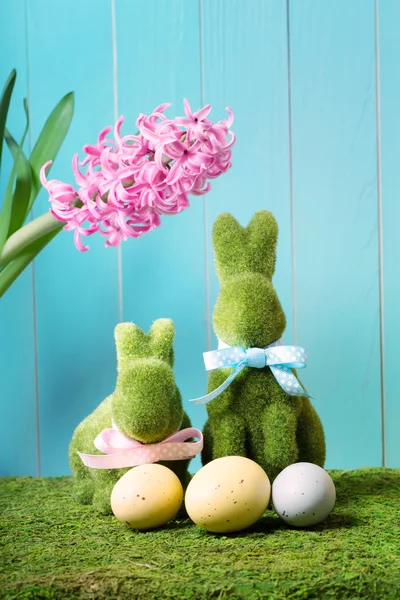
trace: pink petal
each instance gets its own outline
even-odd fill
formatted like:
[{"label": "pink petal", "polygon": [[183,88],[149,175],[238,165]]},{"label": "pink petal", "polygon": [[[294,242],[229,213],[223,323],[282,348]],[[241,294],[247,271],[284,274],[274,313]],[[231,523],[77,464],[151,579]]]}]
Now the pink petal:
[{"label": "pink petal", "polygon": [[194,117],[201,121],[205,119],[211,111],[212,107],[209,103],[208,105],[207,105],[195,113],[194,112]]},{"label": "pink petal", "polygon": [[184,105],[184,109],[185,113],[190,120],[192,120],[193,116],[193,114],[191,110],[190,105],[187,99],[185,98],[183,101]]},{"label": "pink petal", "polygon": [[234,116],[232,110],[228,107],[227,106],[225,110],[227,111],[229,116],[228,119],[224,120],[224,123],[227,128],[230,128],[234,120]]}]

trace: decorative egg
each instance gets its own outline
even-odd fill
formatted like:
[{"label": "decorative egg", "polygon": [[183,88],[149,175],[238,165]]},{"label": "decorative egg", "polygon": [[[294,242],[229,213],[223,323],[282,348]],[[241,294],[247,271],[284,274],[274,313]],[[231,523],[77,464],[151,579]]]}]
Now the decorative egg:
[{"label": "decorative egg", "polygon": [[223,533],[242,530],[250,526],[262,516],[266,509],[270,500],[271,486],[267,475],[259,465],[250,459],[238,456],[228,456],[211,461],[198,471],[192,479],[186,491],[185,502],[186,509],[191,519],[200,527],[210,532]]},{"label": "decorative egg", "polygon": [[272,502],[275,510],[279,517],[289,524],[296,527],[305,527],[318,524],[328,516],[334,507],[336,498],[336,492],[334,484],[329,474],[319,466],[311,463],[295,463],[284,469],[275,479],[272,486]]},{"label": "decorative egg", "polygon": [[135,529],[152,529],[163,525],[175,517],[183,502],[183,489],[180,481],[173,471],[159,464],[147,464],[132,468],[120,478],[113,488],[111,496],[111,508],[118,520]]}]

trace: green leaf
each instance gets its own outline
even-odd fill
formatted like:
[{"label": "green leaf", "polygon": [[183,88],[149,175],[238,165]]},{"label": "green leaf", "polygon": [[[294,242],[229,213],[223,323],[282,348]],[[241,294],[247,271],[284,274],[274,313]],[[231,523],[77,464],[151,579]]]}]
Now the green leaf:
[{"label": "green leaf", "polygon": [[22,151],[23,146],[25,141],[29,126],[29,114],[26,99],[24,99],[24,105],[26,116],[26,125],[22,139],[19,147],[16,141],[5,127],[5,138],[9,149],[15,161],[17,161],[17,178],[15,190],[13,196],[9,227],[7,237],[9,237],[23,225],[27,216],[27,210],[29,203],[31,191],[32,178],[31,167],[29,162],[26,158]]},{"label": "green leaf", "polygon": [[58,233],[62,229],[63,225],[62,225],[57,229],[40,237],[22,251],[13,261],[6,265],[0,273],[0,299],[7,290],[22,272],[31,262],[37,255]]},{"label": "green leaf", "polygon": [[[15,160],[16,154],[16,149],[18,148],[18,144],[9,131],[6,126],[4,129],[4,136],[9,149]],[[26,123],[22,138],[19,147],[23,148],[30,124],[30,120],[28,104],[25,97],[23,101],[24,110],[26,118]]]},{"label": "green leaf", "polygon": [[7,237],[9,237],[24,224],[27,214],[27,210],[31,193],[32,179],[32,173],[30,163],[26,158],[22,151],[21,152],[18,159],[17,170],[16,184],[13,196],[9,228]]},{"label": "green leaf", "polygon": [[31,195],[28,210],[29,212],[41,188],[40,177],[40,170],[43,164],[50,160],[54,161],[69,129],[73,114],[74,108],[74,95],[71,91],[59,102],[50,115],[47,120],[32,151],[30,158],[30,162],[32,169],[32,184]]},{"label": "green leaf", "polygon": [[15,161],[6,190],[3,203],[2,209],[0,215],[0,255],[5,243],[7,239],[11,216],[13,199],[13,193],[14,185],[16,174],[17,163]]},{"label": "green leaf", "polygon": [[[15,160],[18,147],[18,144],[9,131],[6,126],[4,129],[4,137],[6,141],[8,147]],[[28,131],[30,122],[29,110],[26,97],[24,98],[23,103],[26,119],[26,123],[22,138],[19,147],[23,148]]]},{"label": "green leaf", "polygon": [[4,134],[8,111],[11,98],[16,79],[16,71],[17,70],[13,69],[10,74],[3,89],[0,99],[0,167],[1,165],[2,151]]}]

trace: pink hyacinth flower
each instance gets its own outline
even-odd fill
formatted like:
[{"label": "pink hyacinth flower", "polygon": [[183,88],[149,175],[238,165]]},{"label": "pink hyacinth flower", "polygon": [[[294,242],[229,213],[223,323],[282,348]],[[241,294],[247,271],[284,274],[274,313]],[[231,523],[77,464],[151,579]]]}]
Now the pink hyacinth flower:
[{"label": "pink hyacinth flower", "polygon": [[[136,122],[139,132],[134,135],[122,136],[121,129],[124,120],[121,116],[113,127],[106,127],[101,131],[95,144],[86,144],[83,149],[85,156],[79,164],[78,154],[73,157],[72,166],[77,188],[57,180],[47,180],[46,171],[51,162],[44,164],[40,175],[42,184],[48,191],[52,214],[65,224],[66,231],[74,231],[75,246],[82,252],[89,248],[83,244],[82,238],[97,232],[106,238],[106,246],[118,246],[122,240],[139,237],[161,225],[161,215],[177,214],[189,207],[188,195],[203,195],[212,188],[209,180],[220,176],[231,167],[232,148],[235,142],[235,136],[230,130],[233,120],[233,112],[227,107],[228,119],[214,123],[208,118],[212,105],[207,105],[198,111],[192,112],[189,102],[184,99],[185,116],[168,119],[164,113],[170,104],[161,104],[149,115],[140,114]],[[108,137],[113,129],[113,138]]]}]

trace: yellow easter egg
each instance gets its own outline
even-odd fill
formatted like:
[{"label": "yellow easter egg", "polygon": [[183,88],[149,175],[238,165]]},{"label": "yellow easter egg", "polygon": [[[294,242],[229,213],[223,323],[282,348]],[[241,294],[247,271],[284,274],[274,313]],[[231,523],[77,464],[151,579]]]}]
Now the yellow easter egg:
[{"label": "yellow easter egg", "polygon": [[211,532],[222,533],[238,531],[249,527],[261,517],[267,508],[270,499],[271,487],[268,477],[262,468],[256,463],[248,458],[237,456],[229,456],[214,460],[207,464],[194,475],[187,489],[185,497],[185,506],[190,517],[198,526]]},{"label": "yellow easter egg", "polygon": [[163,525],[175,517],[183,501],[183,489],[180,481],[173,471],[166,467],[158,464],[147,464],[132,468],[120,478],[114,487],[111,496],[111,505],[113,513],[120,521],[133,528],[142,530],[155,528]]}]

